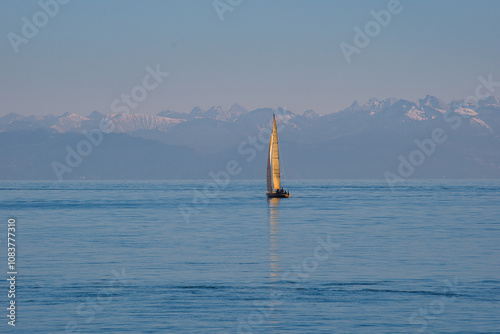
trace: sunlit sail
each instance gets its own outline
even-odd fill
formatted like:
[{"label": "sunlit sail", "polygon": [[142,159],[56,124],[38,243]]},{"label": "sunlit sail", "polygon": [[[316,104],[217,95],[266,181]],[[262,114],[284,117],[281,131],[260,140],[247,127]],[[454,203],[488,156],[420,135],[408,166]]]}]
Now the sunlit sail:
[{"label": "sunlit sail", "polygon": [[273,128],[270,140],[267,167],[267,196],[271,198],[276,197],[285,198],[290,196],[288,191],[285,191],[281,186],[280,170],[279,157],[278,138],[276,121],[274,113],[273,116]]}]

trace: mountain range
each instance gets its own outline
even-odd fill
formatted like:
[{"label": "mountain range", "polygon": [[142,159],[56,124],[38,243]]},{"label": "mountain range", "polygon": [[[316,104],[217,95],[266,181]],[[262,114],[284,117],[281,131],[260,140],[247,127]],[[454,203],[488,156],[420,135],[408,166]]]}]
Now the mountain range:
[{"label": "mountain range", "polygon": [[[380,100],[374,98],[361,105],[356,102],[344,110],[320,116],[310,109],[299,115],[282,108],[263,108],[248,110],[236,103],[229,108],[215,106],[207,110],[196,107],[189,113],[181,113],[169,110],[162,111],[155,115],[133,114],[105,114],[95,111],[86,116],[70,113],[61,115],[27,116],[11,113],[0,118],[0,179],[58,179],[52,163],[57,162],[65,166],[69,150],[78,151],[81,141],[90,141],[84,133],[99,131],[102,122],[113,126],[113,133],[103,133],[102,143],[92,146],[90,154],[81,157],[81,162],[64,175],[64,179],[145,179],[210,178],[209,173],[224,170],[229,161],[236,160],[242,168],[236,178],[264,178],[267,155],[266,140],[274,111],[279,125],[280,150],[285,178],[385,178],[388,172],[404,178],[500,178],[500,100],[492,95],[473,103],[458,100],[446,103],[430,95],[416,101],[392,98]],[[431,154],[417,144],[433,140],[433,132],[442,129],[443,142],[435,142]],[[402,164],[413,164],[411,173],[401,173]],[[413,161],[419,154],[413,151],[423,151],[424,162]]]}]

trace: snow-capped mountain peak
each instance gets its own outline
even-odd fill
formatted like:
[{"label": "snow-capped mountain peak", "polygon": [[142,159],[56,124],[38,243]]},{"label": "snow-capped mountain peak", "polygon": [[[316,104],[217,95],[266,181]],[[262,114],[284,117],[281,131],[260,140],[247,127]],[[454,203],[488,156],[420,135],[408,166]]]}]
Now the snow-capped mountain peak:
[{"label": "snow-capped mountain peak", "polygon": [[62,117],[58,118],[56,124],[55,124],[50,127],[60,132],[65,132],[70,131],[76,128],[80,128],[82,124],[82,122],[90,120],[89,118],[74,113],[70,114],[69,113],[65,113]]}]

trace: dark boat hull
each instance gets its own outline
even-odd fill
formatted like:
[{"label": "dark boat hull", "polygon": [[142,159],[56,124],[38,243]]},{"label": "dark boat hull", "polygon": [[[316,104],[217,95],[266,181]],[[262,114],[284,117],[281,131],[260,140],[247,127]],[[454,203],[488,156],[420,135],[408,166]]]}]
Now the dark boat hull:
[{"label": "dark boat hull", "polygon": [[288,198],[290,195],[289,194],[275,193],[266,193],[267,197],[270,198]]}]

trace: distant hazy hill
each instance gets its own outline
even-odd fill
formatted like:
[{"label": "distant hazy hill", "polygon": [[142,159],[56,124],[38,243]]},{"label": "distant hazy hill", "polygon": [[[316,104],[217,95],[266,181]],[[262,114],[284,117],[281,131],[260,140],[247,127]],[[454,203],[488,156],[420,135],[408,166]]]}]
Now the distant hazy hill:
[{"label": "distant hazy hill", "polygon": [[[250,111],[236,104],[227,109],[217,106],[206,110],[196,107],[188,114],[165,110],[155,115],[131,114],[102,114],[96,111],[86,116],[66,113],[60,116],[23,116],[11,113],[0,118],[0,179],[56,179],[51,163],[57,161],[64,163],[67,145],[75,149],[80,141],[87,139],[81,132],[97,129],[101,120],[107,120],[115,126],[114,133],[105,135],[102,142],[70,173],[65,174],[64,179],[154,179],[177,178],[208,178],[210,171],[224,170],[228,161],[236,160],[242,168],[239,178],[264,178],[267,147],[258,140],[258,135],[264,138],[274,111],[279,125],[280,148],[285,177],[296,178],[383,178],[386,171],[397,173],[401,156],[408,160],[412,151],[421,150],[415,142],[431,138],[434,129],[441,128],[447,140],[437,144],[435,150],[410,174],[411,178],[500,178],[500,100],[494,96],[483,99],[476,105],[465,105],[463,101],[453,101],[448,104],[431,95],[417,101],[408,101],[399,99],[371,100],[360,106],[356,101],[348,109],[325,115],[318,115],[310,110],[298,116],[286,110],[265,108]],[[255,159],[252,152],[252,139],[255,145]]]}]

